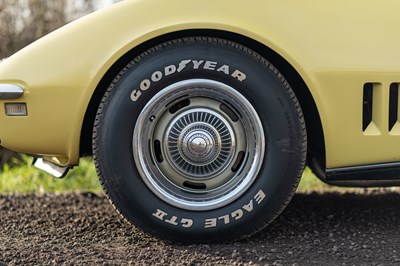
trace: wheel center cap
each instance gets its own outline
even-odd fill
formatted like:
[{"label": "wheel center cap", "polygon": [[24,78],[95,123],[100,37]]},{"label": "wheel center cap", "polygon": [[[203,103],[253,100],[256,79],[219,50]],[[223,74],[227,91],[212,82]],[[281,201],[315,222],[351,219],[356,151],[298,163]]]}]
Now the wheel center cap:
[{"label": "wheel center cap", "polygon": [[207,149],[208,144],[209,144],[206,138],[207,137],[202,134],[200,134],[189,140],[190,144],[189,145],[190,149],[196,153],[204,153]]},{"label": "wheel center cap", "polygon": [[199,130],[199,129],[191,131],[191,129],[187,129],[189,130],[184,135],[182,142],[182,151],[186,158],[190,160],[193,163],[201,163],[199,164],[207,163],[211,160],[213,160],[216,153],[214,149],[215,145],[215,137],[212,136],[211,132],[207,132],[206,130]]},{"label": "wheel center cap", "polygon": [[234,143],[234,136],[228,122],[221,116],[217,113],[203,108],[190,109],[178,116],[171,124],[165,135],[167,146],[165,151],[166,157],[171,166],[179,173],[192,180],[207,179],[217,176],[220,172],[224,171],[232,159]]}]

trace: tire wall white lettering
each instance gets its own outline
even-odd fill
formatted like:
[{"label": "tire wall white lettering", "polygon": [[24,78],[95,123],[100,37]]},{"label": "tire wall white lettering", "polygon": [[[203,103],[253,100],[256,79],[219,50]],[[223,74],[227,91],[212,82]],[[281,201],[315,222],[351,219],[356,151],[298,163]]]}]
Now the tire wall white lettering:
[{"label": "tire wall white lettering", "polygon": [[[247,215],[245,214],[251,213],[255,210],[256,206],[260,205],[266,197],[265,193],[260,189],[249,201],[240,208],[230,213],[216,217],[205,219],[203,223],[204,228],[214,228],[220,225],[227,225],[233,222],[241,219]],[[185,228],[191,228],[194,224],[194,219],[186,218],[181,218],[175,215],[172,215],[158,208],[152,215],[156,218],[170,225],[175,226],[179,226]]]},{"label": "tire wall white lettering", "polygon": [[151,79],[153,82],[157,82],[161,80],[163,76],[162,72],[161,71],[157,71],[153,73],[151,77]]},{"label": "tire wall white lettering", "polygon": [[216,227],[220,224],[225,224],[225,225],[229,224],[233,221],[236,220],[236,221],[241,219],[247,214],[245,213],[250,213],[254,211],[255,207],[254,202],[257,205],[261,204],[261,202],[266,198],[265,194],[261,189],[248,203],[242,206],[242,208],[236,210],[229,214],[224,215],[217,218],[214,218],[206,219],[204,225],[205,228],[211,228]]},{"label": "tire wall white lettering", "polygon": [[191,68],[194,70],[199,70],[201,69],[209,71],[214,71],[218,72],[223,73],[241,82],[245,81],[247,77],[245,73],[237,69],[231,71],[231,67],[225,64],[221,64],[218,62],[203,60],[196,60],[188,59],[180,61],[177,65],[172,64],[168,65],[157,71],[153,72],[151,76],[147,78],[142,80],[138,89],[133,90],[131,94],[131,99],[134,103],[140,98],[143,93],[151,88],[153,83],[159,82],[164,78],[173,75],[182,71],[187,68]]},{"label": "tire wall white lettering", "polygon": [[131,100],[135,102],[136,101],[137,101],[142,94],[141,91],[138,91],[134,90],[131,94]]},{"label": "tire wall white lettering", "polygon": [[165,67],[165,76],[168,76],[175,73],[177,70],[176,66],[175,65],[172,65]]},{"label": "tire wall white lettering", "polygon": [[248,77],[242,72],[238,70],[235,70],[232,75],[232,77],[236,78],[240,81],[242,82],[243,81]]},{"label": "tire wall white lettering", "polygon": [[189,228],[193,226],[194,222],[192,219],[185,218],[181,218],[177,216],[171,215],[170,215],[166,212],[159,209],[158,209],[151,215],[154,217],[164,222],[173,226],[179,226],[185,228]]},{"label": "tire wall white lettering", "polygon": [[151,84],[151,81],[147,79],[143,80],[140,84],[140,90],[145,91],[149,89]]}]

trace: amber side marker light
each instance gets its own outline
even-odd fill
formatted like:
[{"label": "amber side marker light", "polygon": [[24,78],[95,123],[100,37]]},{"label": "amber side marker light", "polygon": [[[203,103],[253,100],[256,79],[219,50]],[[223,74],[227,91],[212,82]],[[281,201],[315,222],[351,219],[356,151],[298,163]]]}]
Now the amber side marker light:
[{"label": "amber side marker light", "polygon": [[5,103],[5,114],[8,116],[28,116],[27,106],[26,103]]}]

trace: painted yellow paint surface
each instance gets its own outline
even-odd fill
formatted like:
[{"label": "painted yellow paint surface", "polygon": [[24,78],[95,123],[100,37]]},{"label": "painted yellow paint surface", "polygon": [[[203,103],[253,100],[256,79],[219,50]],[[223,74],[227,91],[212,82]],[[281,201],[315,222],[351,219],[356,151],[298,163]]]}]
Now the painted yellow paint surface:
[{"label": "painted yellow paint surface", "polygon": [[[388,126],[389,85],[400,81],[400,14],[400,2],[396,0],[338,0],[334,1],[258,0],[247,1],[215,0],[196,1],[192,0],[126,0],[70,24],[29,46],[0,64],[0,84],[18,84],[26,89],[24,96],[15,102],[27,102],[29,117],[7,117],[4,113],[4,108],[0,106],[0,137],[1,145],[15,150],[58,158],[60,164],[77,164],[79,157],[79,141],[84,115],[90,99],[99,82],[108,69],[124,54],[142,43],[162,34],[189,29],[217,29],[239,33],[262,43],[282,56],[295,68],[305,81],[317,105],[322,122],[326,147],[327,168],[386,162],[400,161],[400,125],[389,133]],[[362,132],[362,105],[363,85],[368,82],[376,83],[373,124],[366,132]]]}]

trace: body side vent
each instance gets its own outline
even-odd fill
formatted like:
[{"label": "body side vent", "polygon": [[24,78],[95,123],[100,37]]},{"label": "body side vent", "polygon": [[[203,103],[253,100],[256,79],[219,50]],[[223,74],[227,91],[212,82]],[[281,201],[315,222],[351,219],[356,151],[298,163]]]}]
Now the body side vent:
[{"label": "body side vent", "polygon": [[368,127],[371,123],[372,122],[373,94],[373,83],[365,83],[363,89],[363,113],[362,128],[364,132],[365,132]]},{"label": "body side vent", "polygon": [[385,100],[385,94],[381,83],[376,83],[370,82],[364,84],[363,91],[363,99],[362,122],[362,128],[364,135],[368,135],[373,136],[381,135],[383,130],[387,128],[387,120],[388,118],[387,109],[388,104]]},{"label": "body side vent", "polygon": [[389,106],[389,132],[393,135],[400,135],[400,124],[399,117],[400,119],[399,110],[399,105],[400,101],[399,96],[399,83],[393,83],[390,85]]}]

